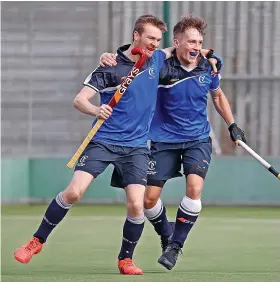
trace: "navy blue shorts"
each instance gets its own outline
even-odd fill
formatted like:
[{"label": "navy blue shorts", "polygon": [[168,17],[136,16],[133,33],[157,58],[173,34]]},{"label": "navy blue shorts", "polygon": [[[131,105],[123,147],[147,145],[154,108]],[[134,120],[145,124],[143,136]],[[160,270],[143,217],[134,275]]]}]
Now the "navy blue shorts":
[{"label": "navy blue shorts", "polygon": [[75,170],[81,170],[90,173],[95,178],[105,170],[109,164],[114,164],[114,169],[111,180],[111,185],[117,187],[124,188],[130,184],[136,184],[147,185],[147,173],[149,158],[149,149],[141,147],[125,147],[116,145],[112,145],[98,142],[91,142],[86,148],[76,164]]},{"label": "navy blue shorts", "polygon": [[176,177],[182,176],[181,169],[181,165],[183,165],[183,170],[185,175],[194,174],[198,175],[205,179],[211,159],[212,149],[212,141],[210,137],[200,140],[178,143],[173,143],[151,142],[151,153],[148,171],[148,185],[163,187],[164,183],[169,179]]}]

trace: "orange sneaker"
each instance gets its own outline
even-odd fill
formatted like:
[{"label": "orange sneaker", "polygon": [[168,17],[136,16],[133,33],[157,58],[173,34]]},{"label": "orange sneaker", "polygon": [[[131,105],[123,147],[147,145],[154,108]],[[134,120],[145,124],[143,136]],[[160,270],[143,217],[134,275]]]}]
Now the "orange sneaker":
[{"label": "orange sneaker", "polygon": [[133,259],[127,258],[126,258],[122,260],[118,260],[118,267],[121,274],[128,275],[142,275],[144,274],[143,270],[136,266],[132,260]]},{"label": "orange sneaker", "polygon": [[40,253],[41,249],[42,251],[43,244],[40,243],[38,238],[35,238],[35,237],[30,240],[24,245],[16,249],[14,253],[14,258],[19,262],[27,264],[31,259],[33,255]]}]

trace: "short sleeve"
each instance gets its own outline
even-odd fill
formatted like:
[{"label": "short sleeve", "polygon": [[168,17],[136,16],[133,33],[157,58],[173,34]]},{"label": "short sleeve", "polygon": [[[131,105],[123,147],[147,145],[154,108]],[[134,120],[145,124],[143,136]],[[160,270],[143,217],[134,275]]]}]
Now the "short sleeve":
[{"label": "short sleeve", "polygon": [[215,91],[220,88],[220,83],[221,75],[219,74],[214,77],[212,77],[212,81],[210,86],[210,90],[211,92]]},{"label": "short sleeve", "polygon": [[106,72],[106,68],[103,68],[99,67],[93,71],[85,80],[83,84],[85,86],[87,86],[93,89],[98,92],[105,89],[106,88],[113,86],[113,80],[112,76],[110,72]]},{"label": "short sleeve", "polygon": [[158,67],[159,71],[161,69],[166,59],[166,53],[161,50],[157,50],[154,52],[152,57],[155,62],[155,63]]}]

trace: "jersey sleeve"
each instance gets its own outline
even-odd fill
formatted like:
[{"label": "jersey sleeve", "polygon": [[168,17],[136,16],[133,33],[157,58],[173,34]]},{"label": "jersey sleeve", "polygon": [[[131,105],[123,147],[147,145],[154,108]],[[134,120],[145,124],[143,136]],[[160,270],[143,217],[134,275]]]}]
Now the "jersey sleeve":
[{"label": "jersey sleeve", "polygon": [[93,71],[85,80],[83,84],[85,86],[87,86],[93,89],[98,92],[105,89],[106,88],[113,86],[114,81],[110,72],[106,71],[107,67],[103,68],[99,67]]},{"label": "jersey sleeve", "polygon": [[220,83],[221,75],[219,74],[214,77],[212,77],[212,81],[210,87],[210,91],[213,92],[220,88]]},{"label": "jersey sleeve", "polygon": [[157,65],[159,70],[161,69],[166,59],[166,55],[165,52],[164,52],[161,50],[156,50],[153,54],[152,58],[153,58],[156,64]]}]

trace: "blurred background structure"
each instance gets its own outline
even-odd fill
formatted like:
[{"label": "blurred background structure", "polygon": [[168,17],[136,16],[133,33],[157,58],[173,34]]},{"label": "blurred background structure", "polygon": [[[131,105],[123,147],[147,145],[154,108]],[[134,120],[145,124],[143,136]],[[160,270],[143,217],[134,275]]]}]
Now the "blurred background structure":
[{"label": "blurred background structure", "polygon": [[[98,65],[100,55],[106,51],[115,52],[119,45],[131,42],[133,24],[140,15],[150,13],[166,20],[170,30],[161,44],[165,45],[172,42],[172,28],[181,17],[191,13],[204,18],[208,25],[203,47],[212,48],[224,59],[222,87],[230,101],[237,124],[245,131],[250,146],[261,155],[268,158],[276,168],[280,165],[280,2],[207,2],[191,1],[151,2],[43,2],[1,2],[1,40],[2,74],[1,78],[2,102],[2,128],[1,133],[2,149],[2,201],[27,201],[31,199],[42,200],[51,198],[67,184],[71,176],[64,163],[75,151],[89,131],[92,121],[91,117],[78,112],[72,105],[72,101],[82,86],[83,81]],[[280,204],[279,182],[266,172],[240,148],[236,148],[230,140],[226,125],[214,109],[209,98],[209,119],[218,142],[215,146],[215,152],[220,152],[222,156],[214,158],[206,181],[205,198],[211,203]],[[109,189],[109,173],[101,178],[100,184],[106,191],[89,192],[87,199],[101,201],[122,201],[123,197],[121,192]],[[169,199],[177,201],[176,194],[181,195],[180,191],[171,194],[171,189],[166,189]],[[236,186],[241,184],[239,179],[243,177],[244,187]]]}]

